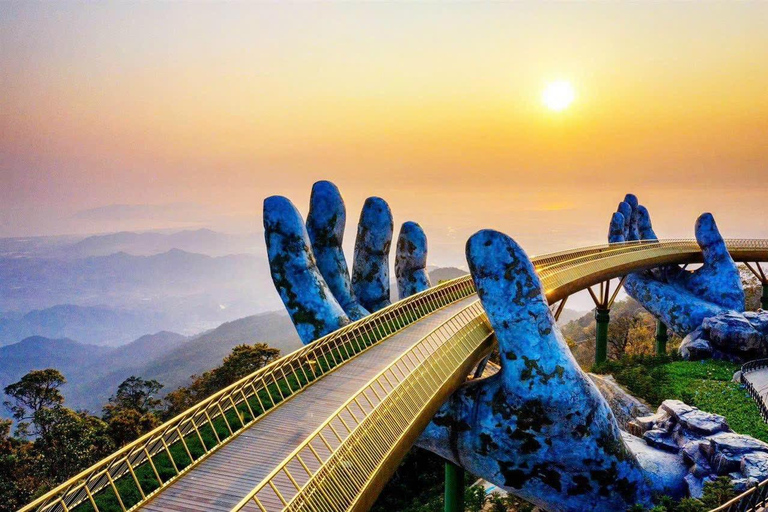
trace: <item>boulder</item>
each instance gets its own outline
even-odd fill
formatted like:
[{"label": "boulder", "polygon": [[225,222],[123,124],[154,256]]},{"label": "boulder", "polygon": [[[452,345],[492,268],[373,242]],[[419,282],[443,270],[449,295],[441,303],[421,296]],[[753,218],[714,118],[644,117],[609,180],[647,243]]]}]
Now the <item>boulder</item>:
[{"label": "boulder", "polygon": [[660,406],[657,412],[664,412],[671,416],[676,420],[682,415],[698,409],[688,405],[681,401],[677,400],[665,400]]},{"label": "boulder", "polygon": [[764,356],[768,353],[764,337],[747,319],[744,315],[732,311],[728,311],[706,319],[702,324],[702,328],[706,333],[711,345],[715,348],[727,353],[757,357]]},{"label": "boulder", "polygon": [[698,409],[695,409],[678,416],[678,420],[682,426],[696,434],[703,435],[710,435],[719,432],[729,431],[730,429],[725,418],[719,415],[705,412]]},{"label": "boulder", "polygon": [[647,444],[654,447],[673,453],[679,452],[679,447],[677,443],[667,431],[662,429],[653,429],[646,432],[643,437]]},{"label": "boulder", "polygon": [[668,417],[666,413],[662,412],[651,415],[637,417],[628,423],[628,429],[630,433],[638,437],[642,437],[645,432],[653,428],[656,424],[660,423]]},{"label": "boulder", "polygon": [[761,310],[756,312],[750,311],[743,313],[743,315],[758,332],[765,336],[768,334],[768,311]]},{"label": "boulder", "polygon": [[709,437],[709,447],[705,448],[708,452],[710,456],[720,452],[727,452],[731,454],[742,454],[755,451],[768,452],[768,444],[758,440],[750,436],[737,434],[732,432],[722,432]]},{"label": "boulder", "polygon": [[703,337],[703,332],[701,328],[698,328],[686,336],[681,343],[679,350],[682,357],[687,360],[699,360],[708,359],[712,357],[714,351],[709,341]]},{"label": "boulder", "polygon": [[753,478],[761,481],[768,478],[768,453],[762,452],[754,452],[745,454],[742,458],[740,468],[741,473],[747,478]]}]

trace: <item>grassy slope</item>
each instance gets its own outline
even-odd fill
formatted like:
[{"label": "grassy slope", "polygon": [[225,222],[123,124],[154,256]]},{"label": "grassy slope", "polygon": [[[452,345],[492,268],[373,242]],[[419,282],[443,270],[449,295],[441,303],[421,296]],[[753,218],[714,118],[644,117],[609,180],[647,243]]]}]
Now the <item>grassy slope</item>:
[{"label": "grassy slope", "polygon": [[603,371],[611,373],[635,395],[646,400],[655,407],[665,399],[678,399],[703,410],[724,416],[733,430],[742,434],[747,434],[768,442],[768,425],[763,422],[756,404],[742,386],[731,381],[733,373],[739,369],[739,365],[722,361],[673,361],[647,358],[643,362],[628,360],[617,363],[611,363]]}]

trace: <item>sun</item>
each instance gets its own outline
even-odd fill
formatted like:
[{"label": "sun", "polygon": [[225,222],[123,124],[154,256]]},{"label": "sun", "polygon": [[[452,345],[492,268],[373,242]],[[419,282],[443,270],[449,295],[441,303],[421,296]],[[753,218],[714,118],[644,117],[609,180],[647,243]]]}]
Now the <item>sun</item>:
[{"label": "sun", "polygon": [[548,83],[542,94],[542,101],[547,108],[554,111],[559,112],[569,107],[575,98],[575,92],[571,84],[568,81],[560,80]]}]

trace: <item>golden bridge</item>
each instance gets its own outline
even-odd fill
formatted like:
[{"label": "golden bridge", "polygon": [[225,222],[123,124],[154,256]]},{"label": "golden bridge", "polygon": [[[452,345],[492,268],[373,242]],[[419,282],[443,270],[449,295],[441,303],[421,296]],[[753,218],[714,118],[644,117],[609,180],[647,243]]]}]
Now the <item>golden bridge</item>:
[{"label": "golden bridge", "polygon": [[[495,336],[477,296],[470,276],[445,282],[393,304],[320,339],[276,361],[215,394],[35,500],[20,511],[191,511],[336,511],[369,509],[401,460],[443,402],[466,380],[468,374],[491,352]],[[695,240],[667,240],[618,243],[577,249],[532,258],[556,318],[570,295],[588,289],[599,311],[609,309],[628,273],[669,264],[696,264],[703,260]],[[727,248],[735,261],[747,263],[768,291],[768,282],[758,262],[768,261],[768,240],[726,240]],[[717,510],[758,510],[767,500],[768,480]],[[604,345],[598,328],[597,359],[605,358]]]}]

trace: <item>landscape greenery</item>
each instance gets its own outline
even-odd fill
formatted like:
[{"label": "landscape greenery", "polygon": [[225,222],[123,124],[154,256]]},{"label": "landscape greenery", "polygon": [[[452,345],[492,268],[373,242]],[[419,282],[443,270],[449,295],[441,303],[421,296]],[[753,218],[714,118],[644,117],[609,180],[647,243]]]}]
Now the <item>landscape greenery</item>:
[{"label": "landscape greenery", "polygon": [[[132,376],[122,382],[104,407],[101,417],[66,408],[60,388],[66,381],[65,376],[55,369],[33,370],[16,382],[6,387],[5,392],[9,398],[4,404],[17,423],[13,433],[11,420],[0,420],[0,512],[15,510],[121,447],[153,429],[163,421],[232,383],[277,359],[280,351],[263,344],[236,346],[219,366],[198,376],[192,376],[190,385],[178,388],[161,399],[157,398],[162,386],[158,381]],[[174,475],[169,458],[161,456],[155,458],[160,477],[164,480]],[[143,474],[137,474],[143,488],[149,490],[157,486],[157,482],[148,467]],[[203,427],[201,431],[203,442],[212,446],[217,433]],[[188,446],[193,453],[205,451],[199,441]],[[222,420],[215,428],[227,429]]]}]

